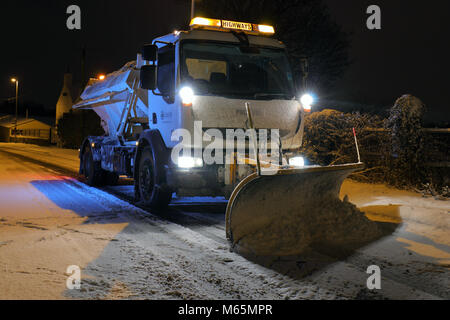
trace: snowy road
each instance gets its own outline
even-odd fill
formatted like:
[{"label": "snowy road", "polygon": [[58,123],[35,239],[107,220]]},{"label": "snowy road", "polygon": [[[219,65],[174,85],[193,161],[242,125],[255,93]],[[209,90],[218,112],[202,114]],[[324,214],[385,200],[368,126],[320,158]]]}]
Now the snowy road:
[{"label": "snowy road", "polygon": [[[198,199],[177,199],[165,216],[158,217],[134,205],[132,199],[132,187],[125,181],[119,186],[100,189],[89,187],[77,179],[77,151],[18,144],[0,144],[0,299],[20,298],[83,299],[351,299],[450,299],[450,202],[423,198],[413,193],[386,188],[385,186],[364,184],[348,181],[343,185],[342,196],[346,194],[370,219],[383,222],[391,228],[384,238],[344,255],[323,251],[306,256],[287,257],[250,261],[230,251],[225,236],[224,215],[225,201],[212,199],[198,203]],[[367,269],[371,264],[381,267],[382,290],[370,291],[366,288]],[[68,265],[78,265],[82,271],[81,290],[67,290],[66,285]]]}]

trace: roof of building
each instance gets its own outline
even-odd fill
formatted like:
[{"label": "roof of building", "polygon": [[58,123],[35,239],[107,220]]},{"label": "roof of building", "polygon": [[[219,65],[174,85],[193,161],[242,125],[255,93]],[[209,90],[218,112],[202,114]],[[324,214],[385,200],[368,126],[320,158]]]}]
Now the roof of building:
[{"label": "roof of building", "polygon": [[[15,116],[9,115],[5,115],[7,116],[0,116],[0,127],[12,128],[16,125],[15,122]],[[37,122],[41,124],[42,125],[50,127],[51,126],[47,124],[38,120],[30,118],[18,118],[17,123],[18,126],[26,124],[32,122]]]}]

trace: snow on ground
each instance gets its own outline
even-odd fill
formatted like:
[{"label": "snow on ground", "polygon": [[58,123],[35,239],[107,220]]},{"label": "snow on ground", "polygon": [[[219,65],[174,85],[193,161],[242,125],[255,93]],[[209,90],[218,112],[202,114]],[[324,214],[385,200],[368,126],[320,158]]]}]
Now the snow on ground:
[{"label": "snow on ground", "polygon": [[[159,218],[127,201],[132,191],[132,186],[125,185],[100,189],[92,188],[75,179],[78,168],[77,151],[20,144],[0,144],[0,298],[63,299],[271,299],[440,299],[450,299],[450,236],[449,227],[450,207],[448,202],[425,198],[417,194],[376,185],[345,181],[340,196],[347,195],[370,219],[383,222],[390,231],[385,237],[350,253],[328,252],[324,248],[309,255],[278,258],[270,260],[247,259],[230,251],[225,236],[223,199],[177,199],[165,216]],[[79,265],[82,270],[81,290],[66,290],[66,270],[68,265]],[[382,290],[370,291],[366,288],[367,267],[374,264],[380,266],[382,275]]]},{"label": "snow on ground", "polygon": [[29,144],[17,143],[0,143],[0,149],[5,152],[11,152],[18,155],[25,155],[36,161],[40,161],[46,164],[50,164],[56,166],[61,169],[66,170],[70,172],[78,172],[79,166],[78,150],[55,148],[57,147],[47,147]]}]

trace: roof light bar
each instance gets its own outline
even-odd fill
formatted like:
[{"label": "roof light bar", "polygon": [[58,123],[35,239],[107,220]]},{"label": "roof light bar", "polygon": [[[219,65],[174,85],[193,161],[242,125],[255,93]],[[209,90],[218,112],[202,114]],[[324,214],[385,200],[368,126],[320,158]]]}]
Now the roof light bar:
[{"label": "roof light bar", "polygon": [[265,25],[258,25],[258,31],[262,33],[273,34],[275,33],[275,31],[273,26]]},{"label": "roof light bar", "polygon": [[222,24],[221,20],[198,17],[196,17],[192,19],[190,25],[192,27],[200,26],[215,27],[219,27],[219,29],[222,25]]},{"label": "roof light bar", "polygon": [[224,31],[233,30],[237,30],[245,32],[254,34],[258,34],[273,35],[275,32],[274,27],[269,25],[262,25],[254,24],[243,22],[230,21],[226,20],[212,19],[200,17],[196,17],[191,20],[190,27],[194,29],[204,29]]}]

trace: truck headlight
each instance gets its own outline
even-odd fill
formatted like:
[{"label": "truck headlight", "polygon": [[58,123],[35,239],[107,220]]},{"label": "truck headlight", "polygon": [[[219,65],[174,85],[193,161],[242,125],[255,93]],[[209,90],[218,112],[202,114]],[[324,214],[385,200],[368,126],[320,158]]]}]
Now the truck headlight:
[{"label": "truck headlight", "polygon": [[188,169],[196,167],[202,167],[203,165],[203,161],[201,158],[185,157],[179,157],[177,163],[178,167],[185,169]]},{"label": "truck headlight", "polygon": [[293,157],[289,159],[289,164],[290,166],[299,167],[303,167],[305,166],[305,162],[303,157],[299,156],[297,157]]},{"label": "truck headlight", "polygon": [[312,106],[313,102],[314,104],[314,99],[312,95],[308,94],[305,94],[301,97],[300,101],[305,112],[311,112]]},{"label": "truck headlight", "polygon": [[189,87],[183,87],[179,92],[179,93],[182,103],[183,106],[188,107],[192,106],[194,95],[194,91]]}]

